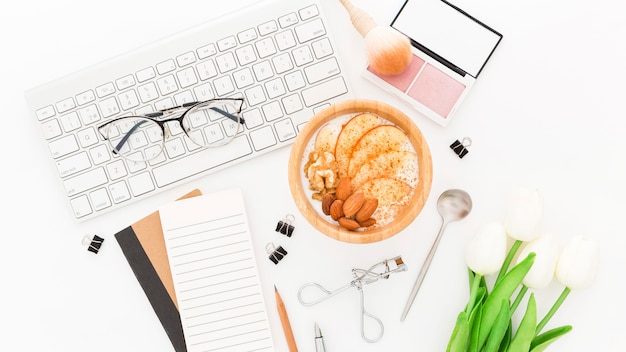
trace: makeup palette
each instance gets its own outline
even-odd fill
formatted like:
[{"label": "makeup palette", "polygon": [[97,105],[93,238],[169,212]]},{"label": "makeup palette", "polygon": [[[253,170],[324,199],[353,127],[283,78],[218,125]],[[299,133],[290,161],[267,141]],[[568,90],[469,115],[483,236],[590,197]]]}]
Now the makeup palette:
[{"label": "makeup palette", "polygon": [[447,125],[468,93],[502,38],[502,35],[471,16],[459,8],[444,0],[406,0],[390,26],[409,37],[412,45],[412,59],[409,65],[402,73],[392,76],[378,74],[368,66],[363,72],[363,76],[397,96],[421,113],[443,126]]}]

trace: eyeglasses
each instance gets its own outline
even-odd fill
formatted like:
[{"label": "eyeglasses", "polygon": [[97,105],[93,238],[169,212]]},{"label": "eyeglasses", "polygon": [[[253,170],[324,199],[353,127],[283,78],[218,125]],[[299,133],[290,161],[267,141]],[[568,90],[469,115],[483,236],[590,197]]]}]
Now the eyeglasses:
[{"label": "eyeglasses", "polygon": [[[165,148],[165,140],[171,135],[177,136],[183,133],[198,147],[210,148],[223,146],[231,142],[236,136],[245,120],[240,116],[244,100],[240,98],[226,98],[196,102],[192,102],[140,116],[127,116],[114,119],[99,126],[98,131],[111,147],[113,153],[135,162],[149,161],[159,157]],[[176,114],[176,117],[168,117]]]}]

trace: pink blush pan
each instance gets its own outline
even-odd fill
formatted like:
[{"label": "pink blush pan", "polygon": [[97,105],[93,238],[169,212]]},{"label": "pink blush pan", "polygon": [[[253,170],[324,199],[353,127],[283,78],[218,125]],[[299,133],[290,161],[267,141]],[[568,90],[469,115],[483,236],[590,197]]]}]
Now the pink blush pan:
[{"label": "pink blush pan", "polygon": [[448,116],[466,88],[465,85],[433,66],[429,64],[424,67],[422,72],[418,75],[413,85],[407,93],[411,97],[425,106],[434,111],[442,117],[448,117]]}]

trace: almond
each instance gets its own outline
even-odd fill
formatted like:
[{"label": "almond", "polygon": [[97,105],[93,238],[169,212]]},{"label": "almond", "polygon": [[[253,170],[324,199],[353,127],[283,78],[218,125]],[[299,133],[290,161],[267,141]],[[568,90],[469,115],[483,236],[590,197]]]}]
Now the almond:
[{"label": "almond", "polygon": [[359,222],[362,222],[370,218],[377,208],[378,204],[378,199],[376,198],[367,198],[363,203],[363,204],[360,209],[359,209],[355,215],[355,219]]},{"label": "almond", "polygon": [[352,193],[352,186],[351,179],[347,177],[345,177],[340,179],[338,184],[336,188],[335,197],[338,199],[343,200],[345,201]]},{"label": "almond", "polygon": [[363,227],[368,227],[372,226],[376,224],[376,219],[372,218],[370,218],[363,221],[359,221],[360,226]]},{"label": "almond", "polygon": [[362,192],[358,192],[351,195],[344,201],[343,206],[343,212],[345,217],[351,217],[355,215],[359,211],[363,204],[365,200],[364,194]]},{"label": "almond", "polygon": [[341,199],[336,199],[331,205],[329,210],[329,214],[333,220],[337,221],[340,218],[344,216],[343,209],[343,207],[344,201],[340,200]]},{"label": "almond", "polygon": [[330,208],[335,199],[335,195],[328,193],[326,193],[322,198],[322,210],[325,215],[330,215]]},{"label": "almond", "polygon": [[338,221],[339,225],[348,230],[356,230],[362,226],[355,220],[351,218],[346,217],[342,217],[338,219]]}]

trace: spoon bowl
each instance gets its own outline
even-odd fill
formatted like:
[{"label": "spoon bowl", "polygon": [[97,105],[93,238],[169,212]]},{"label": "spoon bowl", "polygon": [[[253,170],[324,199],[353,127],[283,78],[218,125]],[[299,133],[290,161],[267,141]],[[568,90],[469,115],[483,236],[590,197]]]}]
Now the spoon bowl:
[{"label": "spoon bowl", "polygon": [[416,280],[408,299],[401,317],[401,322],[405,319],[426,275],[444,231],[448,223],[460,220],[466,217],[470,212],[472,208],[472,200],[468,193],[459,189],[450,189],[443,192],[439,197],[437,203],[437,209],[442,219],[442,224],[433,244]]}]

